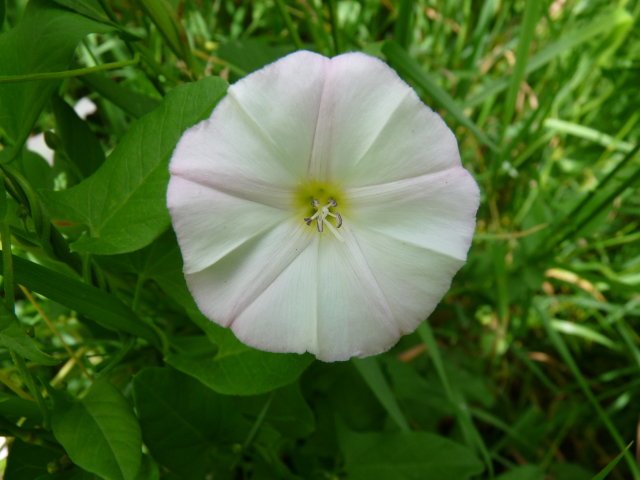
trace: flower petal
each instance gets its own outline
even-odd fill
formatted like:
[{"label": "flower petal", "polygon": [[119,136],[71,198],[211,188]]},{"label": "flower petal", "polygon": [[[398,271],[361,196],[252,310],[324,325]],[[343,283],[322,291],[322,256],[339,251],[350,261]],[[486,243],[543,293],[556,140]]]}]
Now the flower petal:
[{"label": "flower petal", "polygon": [[251,241],[209,268],[187,277],[190,290],[203,313],[221,325],[230,327],[241,341],[256,348],[274,352],[311,352],[324,361],[346,360],[353,356],[369,356],[384,351],[394,344],[402,333],[388,302],[351,232],[345,231],[346,242],[340,242],[327,234],[323,236],[296,228],[291,224],[283,224]]},{"label": "flower petal", "polygon": [[[303,222],[292,218],[279,223],[272,228],[256,236],[244,243],[211,266],[199,272],[186,275],[188,286],[198,306],[203,313],[218,324],[227,327],[233,324],[241,314],[277,280],[298,257],[302,255],[315,237]],[[287,335],[287,329],[277,332],[281,335]],[[265,315],[271,315],[271,312],[261,312]]]},{"label": "flower petal", "polygon": [[279,164],[280,151],[262,136],[256,133],[256,125],[226,96],[215,108],[210,118],[187,130],[181,138],[173,154],[170,165],[171,174],[194,180],[220,190],[225,188],[233,191],[237,182],[241,184],[248,183],[293,186],[296,182],[290,173]]},{"label": "flower petal", "polygon": [[231,327],[239,339],[247,344],[263,350],[278,352],[311,352],[324,361],[346,360],[353,356],[367,356],[382,352],[395,343],[400,335],[400,330],[395,324],[386,299],[376,282],[359,248],[350,234],[346,232],[347,242],[341,243],[327,233],[325,237],[313,234],[311,243],[262,291],[234,318]]},{"label": "flower petal", "polygon": [[318,292],[318,249],[321,238],[317,235],[313,235],[312,240],[273,280],[268,287],[255,296],[235,318],[230,326],[238,338],[244,343],[259,349],[274,352],[290,352],[294,353],[315,352],[317,343],[316,335]]},{"label": "flower petal", "polygon": [[461,261],[465,261],[475,227],[475,217],[479,202],[479,190],[472,176],[462,167],[453,167],[445,171],[373,186],[352,188],[347,192],[351,203],[348,218],[345,214],[344,223],[352,222],[355,228],[378,232],[403,242],[450,256]]},{"label": "flower petal", "polygon": [[364,154],[346,167],[343,174],[344,183],[350,186],[374,185],[441,171],[461,164],[457,142],[453,134],[441,117],[421,102],[415,93],[408,85],[404,85],[409,91],[381,129]]},{"label": "flower petal", "polygon": [[342,233],[346,242],[342,243],[330,238],[321,242],[318,261],[318,296],[317,349],[314,353],[320,360],[327,361],[346,360],[353,356],[364,357],[381,353],[396,343],[401,334],[387,294],[378,282],[356,239],[349,228],[345,227]]},{"label": "flower petal", "polygon": [[173,175],[170,180],[167,195],[167,202],[183,256],[185,273],[194,273],[211,265],[245,242],[280,223],[290,216],[289,212],[229,195]]},{"label": "flower petal", "polygon": [[423,249],[375,232],[366,230],[357,230],[354,234],[361,252],[386,299],[398,328],[402,334],[410,333],[430,315],[450,286],[452,278],[465,262],[447,255]]},{"label": "flower petal", "polygon": [[273,145],[277,145],[281,153],[278,160],[285,169],[298,178],[306,177],[316,126],[326,69],[330,61],[327,57],[307,51],[300,51],[291,54],[249,75],[229,88],[228,95]]},{"label": "flower petal", "polygon": [[[383,62],[373,57],[359,53],[348,53],[332,58],[328,65],[319,116],[310,171],[313,177],[325,180],[344,181],[346,176],[359,161],[365,156],[380,133],[395,116],[394,112],[403,106],[408,96],[413,100],[420,102],[409,86],[401,80],[395,72]],[[395,155],[387,160],[396,161]]]}]

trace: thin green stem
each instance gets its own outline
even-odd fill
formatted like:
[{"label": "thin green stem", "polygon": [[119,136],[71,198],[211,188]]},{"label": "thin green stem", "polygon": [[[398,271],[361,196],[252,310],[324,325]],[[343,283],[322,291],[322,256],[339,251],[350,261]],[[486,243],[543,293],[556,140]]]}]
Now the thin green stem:
[{"label": "thin green stem", "polygon": [[0,179],[0,231],[2,251],[4,252],[3,259],[3,285],[7,310],[13,313],[15,302],[14,284],[13,265],[13,260],[11,248],[11,235],[9,223],[7,217],[7,204],[6,193],[4,187],[4,182]]},{"label": "thin green stem", "polygon": [[51,72],[35,73],[19,75],[6,75],[0,76],[0,83],[12,83],[28,81],[59,79],[85,75],[101,71],[117,69],[128,66],[134,65],[138,63],[140,59],[139,55],[137,53],[133,59],[129,60],[114,62],[96,66],[57,72]]}]

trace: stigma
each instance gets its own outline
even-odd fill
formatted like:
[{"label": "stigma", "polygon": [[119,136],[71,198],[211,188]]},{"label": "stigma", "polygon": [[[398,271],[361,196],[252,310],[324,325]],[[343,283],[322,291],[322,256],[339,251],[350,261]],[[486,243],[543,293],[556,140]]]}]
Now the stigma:
[{"label": "stigma", "polygon": [[[317,211],[310,217],[305,217],[304,220],[308,226],[315,222],[318,233],[323,233],[325,226],[340,241],[344,242],[344,239],[337,229],[341,228],[342,224],[342,218],[340,213],[331,210],[338,206],[337,202],[333,199],[329,199],[325,205],[321,205],[319,201],[316,198],[310,205]],[[331,222],[329,217],[335,219],[335,227]]]}]

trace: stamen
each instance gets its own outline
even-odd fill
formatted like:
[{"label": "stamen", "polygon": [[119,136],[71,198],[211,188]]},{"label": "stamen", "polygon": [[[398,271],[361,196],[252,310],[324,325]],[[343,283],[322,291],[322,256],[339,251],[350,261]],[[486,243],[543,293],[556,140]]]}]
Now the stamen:
[{"label": "stamen", "polygon": [[[311,202],[312,207],[316,209],[316,212],[310,217],[305,217],[304,220],[307,225],[310,225],[316,219],[316,226],[319,233],[323,233],[325,225],[340,241],[344,241],[343,237],[339,233],[336,228],[340,228],[343,222],[341,215],[338,212],[334,213],[330,211],[330,209],[338,206],[337,202],[333,199],[329,199],[326,205],[320,208],[320,202],[316,199]],[[331,224],[327,218],[328,217],[332,217],[336,219],[336,227]]]}]

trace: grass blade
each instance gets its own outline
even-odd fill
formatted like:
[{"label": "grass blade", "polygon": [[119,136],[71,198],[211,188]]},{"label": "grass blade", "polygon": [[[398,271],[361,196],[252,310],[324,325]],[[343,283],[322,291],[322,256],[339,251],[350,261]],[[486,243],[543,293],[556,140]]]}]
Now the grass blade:
[{"label": "grass blade", "polygon": [[444,368],[444,363],[431,328],[428,322],[423,322],[416,330],[425,344],[444,389],[446,395],[451,405],[456,410],[456,415],[466,441],[468,445],[474,448],[480,453],[491,476],[493,476],[493,466],[490,453],[486,446],[482,437],[473,423],[469,408],[458,392],[454,391]]},{"label": "grass blade", "polygon": [[383,52],[389,61],[405,79],[412,81],[422,91],[428,95],[437,103],[450,113],[458,122],[468,128],[480,142],[493,150],[497,150],[497,145],[468,117],[464,114],[463,110],[452,97],[433,80],[422,68],[419,63],[412,58],[401,46],[393,42],[386,42],[382,49]]},{"label": "grass blade", "polygon": [[506,130],[512,119],[515,110],[516,98],[522,82],[525,78],[526,68],[529,56],[529,52],[535,28],[537,24],[540,11],[541,2],[537,0],[526,0],[524,17],[521,29],[520,36],[516,53],[516,63],[510,79],[509,87],[506,98],[502,126],[502,138],[504,139]]},{"label": "grass blade", "polygon": [[615,444],[622,452],[635,478],[640,478],[640,469],[632,456],[627,451],[622,437],[592,392],[587,381],[582,374],[569,349],[563,339],[558,333],[544,310],[536,305],[534,307],[538,313],[539,317],[543,323],[551,342],[569,368],[587,399],[591,404],[596,413],[609,432]]},{"label": "grass blade", "polygon": [[409,432],[410,428],[405,417],[400,408],[393,393],[390,388],[384,376],[377,359],[374,357],[363,359],[353,359],[353,364],[374,394],[389,414],[401,431],[405,432]]}]

